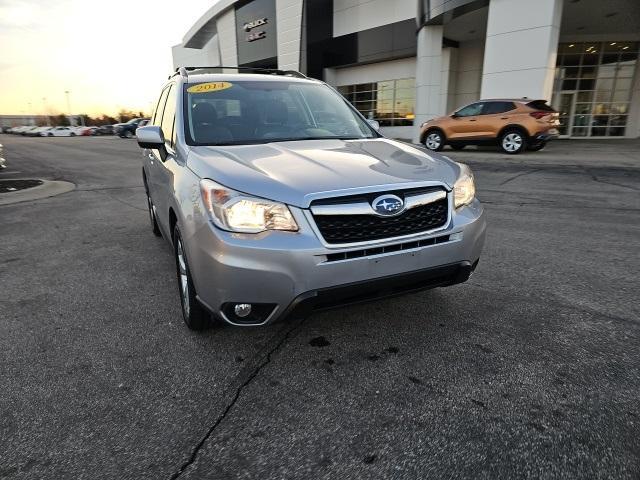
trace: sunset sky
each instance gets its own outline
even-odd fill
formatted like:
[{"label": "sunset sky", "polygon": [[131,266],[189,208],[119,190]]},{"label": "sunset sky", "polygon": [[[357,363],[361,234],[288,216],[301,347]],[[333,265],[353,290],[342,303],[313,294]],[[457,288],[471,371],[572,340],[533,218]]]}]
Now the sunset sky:
[{"label": "sunset sky", "polygon": [[148,112],[163,82],[172,69],[170,46],[180,43],[182,37],[192,25],[216,0],[0,0],[0,114],[21,114],[66,113],[65,90],[70,90],[72,113],[113,114],[122,108]]}]

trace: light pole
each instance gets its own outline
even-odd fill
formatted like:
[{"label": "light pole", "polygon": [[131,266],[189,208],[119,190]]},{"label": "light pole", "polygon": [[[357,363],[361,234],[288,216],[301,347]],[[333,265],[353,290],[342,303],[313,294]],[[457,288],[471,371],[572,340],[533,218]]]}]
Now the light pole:
[{"label": "light pole", "polygon": [[43,106],[43,113],[46,119],[47,125],[47,126],[51,126],[50,119],[47,109],[46,97],[44,97],[42,98]]},{"label": "light pole", "polygon": [[67,105],[67,109],[69,117],[69,121],[70,125],[74,126],[75,123],[72,116],[71,112],[70,91],[66,90],[65,91]]}]

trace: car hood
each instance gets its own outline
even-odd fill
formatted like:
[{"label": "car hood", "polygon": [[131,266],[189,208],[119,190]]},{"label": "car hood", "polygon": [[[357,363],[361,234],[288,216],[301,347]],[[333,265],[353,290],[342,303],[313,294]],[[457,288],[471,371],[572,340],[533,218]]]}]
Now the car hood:
[{"label": "car hood", "polygon": [[370,187],[383,186],[387,189],[409,188],[417,184],[442,183],[450,190],[458,176],[459,168],[456,163],[441,155],[400,142],[382,138],[359,140],[312,140],[236,146],[202,146],[192,147],[188,157],[188,167],[201,178],[208,178],[234,190],[304,208],[315,198],[354,193]]}]

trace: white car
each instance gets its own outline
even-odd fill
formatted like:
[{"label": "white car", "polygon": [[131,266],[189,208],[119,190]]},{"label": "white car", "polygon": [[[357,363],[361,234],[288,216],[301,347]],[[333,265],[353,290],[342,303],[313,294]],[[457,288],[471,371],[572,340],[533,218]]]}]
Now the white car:
[{"label": "white car", "polygon": [[63,126],[59,126],[53,128],[47,132],[47,136],[64,137],[72,136],[76,136],[75,132],[74,127]]},{"label": "white car", "polygon": [[42,126],[44,127],[38,127],[30,130],[26,132],[25,133],[26,136],[46,136],[46,132],[52,127]]},{"label": "white car", "polygon": [[48,136],[49,132],[55,127],[41,127],[41,128],[38,133],[41,136]]}]

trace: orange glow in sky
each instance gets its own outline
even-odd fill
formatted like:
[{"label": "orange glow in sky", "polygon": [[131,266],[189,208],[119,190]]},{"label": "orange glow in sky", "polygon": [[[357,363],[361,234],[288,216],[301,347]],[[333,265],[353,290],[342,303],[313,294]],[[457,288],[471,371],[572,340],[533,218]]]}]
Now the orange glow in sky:
[{"label": "orange glow in sky", "polygon": [[71,108],[74,114],[85,113],[92,115],[101,113],[114,114],[122,108],[149,112],[161,86],[172,69],[171,46],[181,42],[182,37],[193,24],[217,0],[0,0],[0,114],[42,114],[67,113],[65,91],[70,91]]}]

